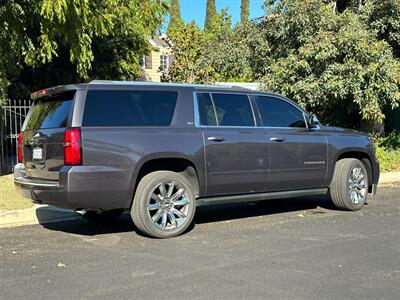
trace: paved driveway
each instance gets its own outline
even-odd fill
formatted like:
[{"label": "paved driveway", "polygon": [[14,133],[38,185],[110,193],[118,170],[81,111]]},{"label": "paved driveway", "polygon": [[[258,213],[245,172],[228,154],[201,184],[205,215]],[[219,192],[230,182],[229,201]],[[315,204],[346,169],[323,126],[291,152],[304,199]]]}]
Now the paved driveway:
[{"label": "paved driveway", "polygon": [[203,298],[212,299],[323,299],[400,299],[400,185],[380,189],[378,196],[359,212],[343,212],[334,210],[327,199],[313,198],[270,201],[251,204],[199,208],[194,227],[185,236],[167,240],[148,239],[137,234],[128,216],[123,217],[111,226],[97,226],[81,221],[73,221],[0,230],[0,299],[58,298],[95,298],[164,299],[168,298],[191,299]]}]

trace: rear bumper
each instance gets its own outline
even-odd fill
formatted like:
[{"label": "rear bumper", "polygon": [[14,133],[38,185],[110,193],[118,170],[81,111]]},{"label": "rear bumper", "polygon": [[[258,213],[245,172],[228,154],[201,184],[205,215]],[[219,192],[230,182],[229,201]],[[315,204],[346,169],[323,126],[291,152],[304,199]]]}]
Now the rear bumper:
[{"label": "rear bumper", "polygon": [[88,209],[103,209],[126,208],[130,207],[132,197],[129,190],[130,182],[130,178],[119,169],[99,167],[75,166],[65,166],[60,171],[58,181],[37,179],[26,177],[23,164],[17,164],[14,169],[14,183],[19,189],[22,196],[30,199],[35,203],[51,205],[64,208],[79,209],[83,208]]},{"label": "rear bumper", "polygon": [[43,180],[37,180],[31,179],[24,177],[20,174],[17,174],[19,175],[14,177],[14,183],[19,186],[21,187],[28,188],[33,188],[52,189],[59,189],[60,187],[59,182]]},{"label": "rear bumper", "polygon": [[14,181],[15,185],[19,188],[20,194],[24,197],[30,199],[35,203],[42,204],[48,204],[53,205],[59,207],[67,208],[71,208],[67,200],[67,195],[65,187],[60,181],[37,179],[26,177],[23,164],[17,164],[14,169]]}]

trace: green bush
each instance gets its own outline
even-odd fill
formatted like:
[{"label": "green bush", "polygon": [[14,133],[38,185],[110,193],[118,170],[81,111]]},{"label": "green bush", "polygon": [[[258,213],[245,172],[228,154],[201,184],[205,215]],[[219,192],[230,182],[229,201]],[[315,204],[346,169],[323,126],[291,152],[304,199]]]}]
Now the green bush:
[{"label": "green bush", "polygon": [[400,132],[394,131],[384,138],[376,138],[376,154],[379,161],[380,161],[381,171],[400,171]]},{"label": "green bush", "polygon": [[400,150],[388,150],[384,148],[380,147],[377,147],[376,155],[380,163],[381,171],[400,171]]}]

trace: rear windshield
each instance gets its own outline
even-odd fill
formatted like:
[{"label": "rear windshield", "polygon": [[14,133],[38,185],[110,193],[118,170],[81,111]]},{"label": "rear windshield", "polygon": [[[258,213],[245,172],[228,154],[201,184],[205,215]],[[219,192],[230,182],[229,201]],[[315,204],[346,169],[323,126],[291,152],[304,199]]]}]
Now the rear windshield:
[{"label": "rear windshield", "polygon": [[34,104],[33,111],[28,121],[26,126],[26,130],[32,130],[54,128],[63,128],[67,126],[68,119],[71,109],[74,93],[65,93],[53,97],[47,98],[40,100]]},{"label": "rear windshield", "polygon": [[83,122],[83,126],[168,126],[171,124],[175,109],[177,98],[177,92],[145,91],[88,91],[85,106]]}]

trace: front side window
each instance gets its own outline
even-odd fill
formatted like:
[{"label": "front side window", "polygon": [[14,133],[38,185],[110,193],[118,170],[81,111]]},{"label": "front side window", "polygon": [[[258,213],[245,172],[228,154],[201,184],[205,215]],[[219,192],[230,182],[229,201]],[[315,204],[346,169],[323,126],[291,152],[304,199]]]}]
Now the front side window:
[{"label": "front side window", "polygon": [[264,127],[281,127],[285,128],[289,127],[294,128],[303,128],[307,127],[304,119],[303,112],[297,108],[293,105],[284,100],[278,98],[265,96],[255,96],[256,100],[261,116]]},{"label": "front side window", "polygon": [[247,95],[233,94],[226,94],[214,93],[212,97],[214,104],[218,126],[255,126],[253,114],[249,99]]},{"label": "front side window", "polygon": [[145,91],[117,91],[93,90],[87,92],[83,121],[83,126],[170,126],[174,113],[177,100],[177,92]]}]

